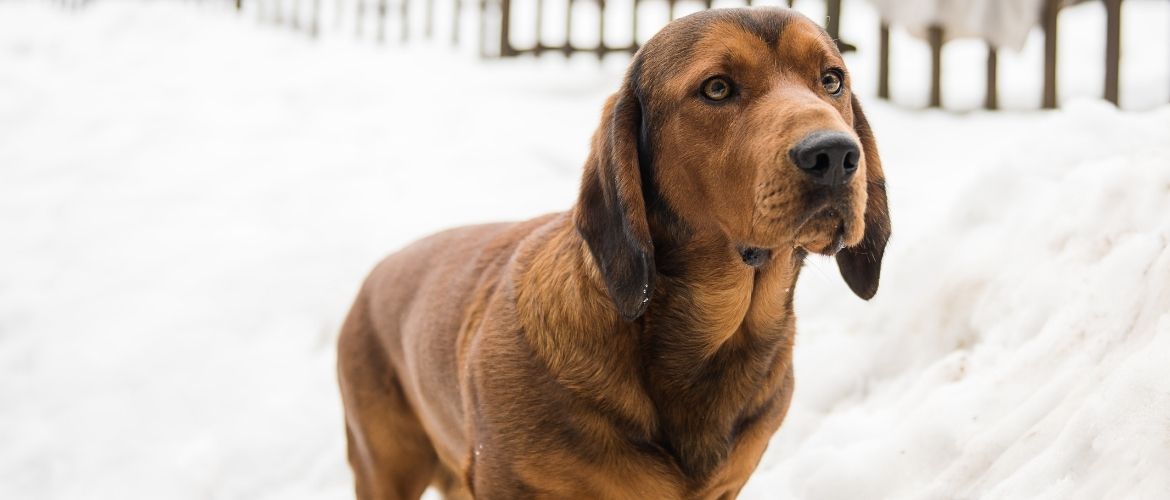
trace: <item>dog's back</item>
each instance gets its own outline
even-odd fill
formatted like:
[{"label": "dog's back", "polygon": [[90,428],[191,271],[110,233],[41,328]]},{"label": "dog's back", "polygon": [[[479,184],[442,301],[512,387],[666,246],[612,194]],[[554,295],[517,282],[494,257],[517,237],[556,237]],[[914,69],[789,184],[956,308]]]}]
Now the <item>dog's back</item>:
[{"label": "dog's back", "polygon": [[[459,381],[461,377],[461,334],[475,328],[476,315],[470,308],[487,294],[493,293],[506,274],[499,271],[507,265],[521,241],[535,229],[561,213],[522,222],[489,224],[461,227],[430,235],[388,256],[375,267],[363,285],[341,331],[339,342],[339,379],[346,404],[350,459],[353,464],[382,464],[365,470],[354,467],[358,488],[374,488],[377,483],[362,476],[384,475],[390,470],[405,471],[396,483],[403,487],[394,492],[365,491],[374,497],[392,496],[417,497],[433,479],[442,489],[459,488],[453,481],[460,458],[457,451],[466,448]],[[378,449],[399,449],[402,456],[377,456]],[[392,441],[396,446],[360,446],[368,441]],[[411,468],[401,466],[404,459],[415,463]],[[430,455],[431,461],[419,461],[417,457]],[[429,423],[424,430],[419,421]]]}]

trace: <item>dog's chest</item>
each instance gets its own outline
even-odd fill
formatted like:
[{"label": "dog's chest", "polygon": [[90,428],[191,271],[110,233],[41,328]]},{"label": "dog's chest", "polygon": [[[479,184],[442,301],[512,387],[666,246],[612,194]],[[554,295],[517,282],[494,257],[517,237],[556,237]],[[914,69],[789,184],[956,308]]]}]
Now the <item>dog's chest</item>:
[{"label": "dog's chest", "polygon": [[784,334],[792,325],[782,321],[774,324],[774,331],[748,333],[741,324],[735,327],[735,332],[712,354],[698,352],[691,340],[708,332],[694,330],[694,320],[672,324],[664,319],[684,319],[659,317],[658,330],[650,332],[657,340],[646,353],[648,391],[657,411],[658,423],[654,443],[674,464],[693,486],[701,489],[711,484],[723,483],[727,475],[750,474],[770,436],[779,426],[791,394],[791,386],[785,382],[791,367],[791,335]]},{"label": "dog's chest", "polygon": [[675,485],[677,493],[670,498],[705,499],[731,498],[746,482],[764,452],[768,439],[780,424],[778,419],[751,419],[747,417],[738,427],[679,430],[669,431],[673,435],[658,440],[648,446],[644,444],[639,446],[641,453],[655,463],[667,465],[656,476],[654,481]]},{"label": "dog's chest", "polygon": [[686,384],[676,383],[658,385],[653,397],[658,414],[655,437],[648,452],[658,455],[676,469],[690,489],[703,492],[713,484],[725,484],[729,476],[749,475],[769,438],[780,424],[777,408],[781,403],[786,403],[788,395],[782,393],[782,384],[773,382],[767,370],[760,374],[749,375],[746,366],[723,369],[718,363]]}]

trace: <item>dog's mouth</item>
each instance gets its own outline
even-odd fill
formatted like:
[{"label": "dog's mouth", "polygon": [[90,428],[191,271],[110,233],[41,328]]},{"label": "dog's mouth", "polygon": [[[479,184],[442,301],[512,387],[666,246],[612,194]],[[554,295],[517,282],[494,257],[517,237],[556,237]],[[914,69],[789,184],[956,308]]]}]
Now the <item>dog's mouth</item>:
[{"label": "dog's mouth", "polygon": [[842,210],[835,206],[828,206],[812,212],[798,225],[795,234],[795,246],[811,252],[826,255],[834,255],[845,247],[848,221],[842,214]]},{"label": "dog's mouth", "polygon": [[856,198],[846,193],[823,191],[815,191],[788,203],[797,204],[802,208],[795,216],[778,212],[763,212],[769,217],[751,237],[739,240],[741,255],[745,263],[754,266],[756,254],[743,254],[743,248],[752,247],[778,249],[783,247],[797,249],[810,253],[833,256],[845,248],[859,243],[865,226],[863,209],[857,205]]}]

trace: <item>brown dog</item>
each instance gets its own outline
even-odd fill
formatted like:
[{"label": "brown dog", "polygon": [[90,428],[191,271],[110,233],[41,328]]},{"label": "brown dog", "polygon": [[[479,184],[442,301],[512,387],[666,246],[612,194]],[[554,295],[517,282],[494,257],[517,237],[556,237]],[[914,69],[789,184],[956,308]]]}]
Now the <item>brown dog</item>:
[{"label": "brown dog", "polygon": [[738,494],[787,411],[793,388],[792,353],[794,334],[792,291],[806,252],[836,254],[844,279],[857,294],[868,300],[877,290],[881,258],[890,232],[883,176],[875,144],[834,42],[815,24],[792,11],[760,8],[706,11],[670,23],[635,56],[621,89],[606,104],[574,209],[524,222],[460,228],[429,237],[386,258],[367,279],[342,330],[339,348],[340,383],[345,405],[350,459],[359,498],[417,498],[430,483],[454,498],[733,498]]}]

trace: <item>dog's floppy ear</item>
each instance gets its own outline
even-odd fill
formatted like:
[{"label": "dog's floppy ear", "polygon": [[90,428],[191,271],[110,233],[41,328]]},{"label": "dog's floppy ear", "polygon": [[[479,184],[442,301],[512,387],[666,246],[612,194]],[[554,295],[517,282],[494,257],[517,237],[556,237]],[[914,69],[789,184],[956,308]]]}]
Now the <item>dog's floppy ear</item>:
[{"label": "dog's floppy ear", "polygon": [[853,96],[851,105],[854,117],[854,128],[860,139],[866,164],[867,188],[868,196],[864,219],[865,229],[863,238],[858,245],[842,249],[836,256],[839,269],[845,281],[854,293],[867,300],[873,297],[878,289],[882,260],[887,242],[891,234],[891,229],[884,175],[874,136],[857,98]]},{"label": "dog's floppy ear", "polygon": [[585,241],[597,265],[618,313],[626,320],[631,321],[641,316],[647,307],[654,287],[655,271],[653,244],[647,222],[638,153],[638,140],[642,117],[641,105],[635,90],[636,73],[632,70],[623,84],[622,90],[610,97],[605,106],[601,123],[593,137],[591,153],[585,167],[579,198],[574,215],[576,228]]}]

